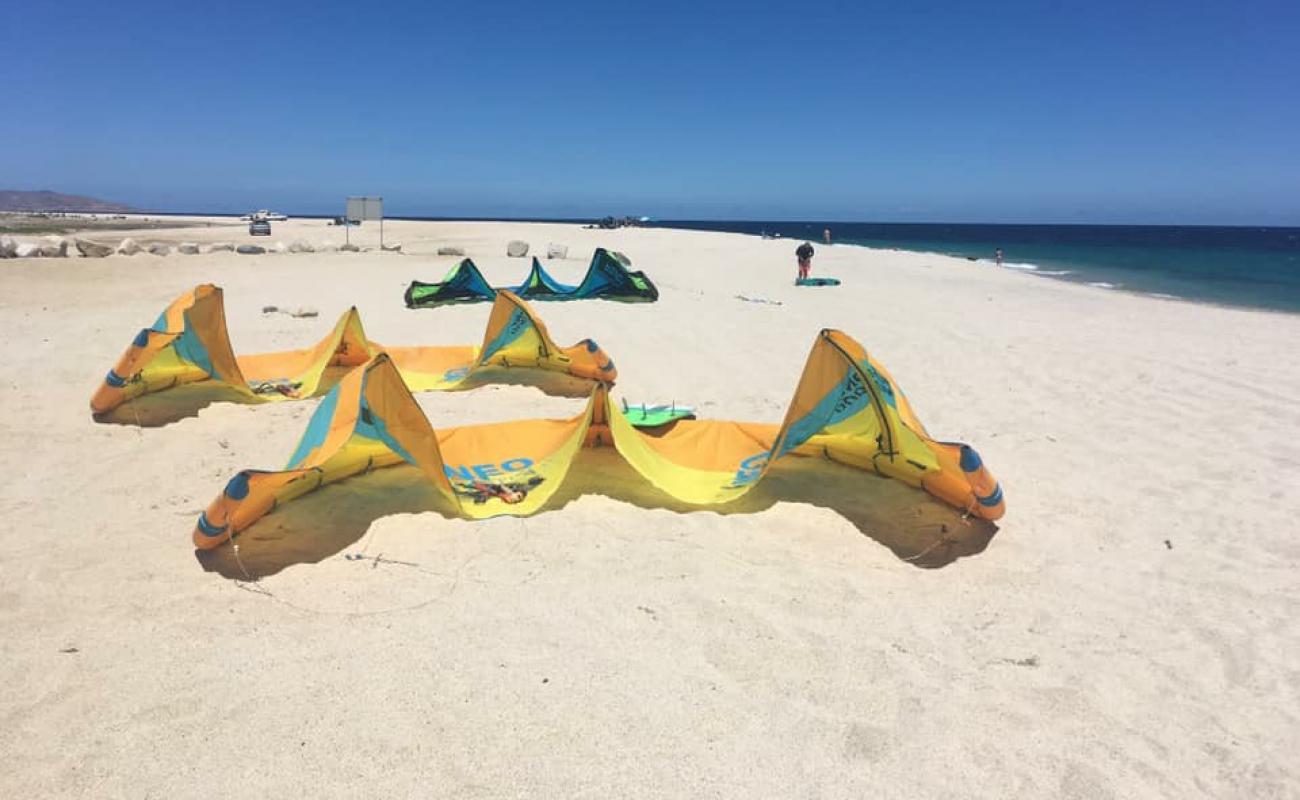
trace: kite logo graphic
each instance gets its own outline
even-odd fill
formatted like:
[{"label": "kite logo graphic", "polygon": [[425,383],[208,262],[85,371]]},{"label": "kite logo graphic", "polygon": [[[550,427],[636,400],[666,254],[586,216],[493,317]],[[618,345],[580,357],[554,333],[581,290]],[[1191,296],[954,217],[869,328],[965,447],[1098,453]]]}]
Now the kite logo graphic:
[{"label": "kite logo graphic", "polygon": [[867,395],[867,390],[857,372],[850,372],[840,395],[833,408],[833,419],[841,419],[845,412],[857,403],[859,399]]},{"label": "kite logo graphic", "polygon": [[491,499],[498,499],[507,504],[517,504],[525,500],[530,490],[542,484],[545,479],[534,474],[525,481],[497,483],[485,481],[474,481],[466,483],[453,483],[457,495],[468,497],[477,505],[485,504]]},{"label": "kite logo graphic", "polygon": [[449,480],[469,482],[482,481],[491,481],[497,477],[512,473],[530,470],[534,462],[530,458],[521,458],[506,459],[498,464],[491,463],[472,465],[460,465],[456,466],[444,465],[444,471]]},{"label": "kite logo graphic", "polygon": [[765,451],[749,457],[741,461],[738,469],[730,484],[730,488],[740,488],[756,481],[760,475],[769,458],[769,453]]}]

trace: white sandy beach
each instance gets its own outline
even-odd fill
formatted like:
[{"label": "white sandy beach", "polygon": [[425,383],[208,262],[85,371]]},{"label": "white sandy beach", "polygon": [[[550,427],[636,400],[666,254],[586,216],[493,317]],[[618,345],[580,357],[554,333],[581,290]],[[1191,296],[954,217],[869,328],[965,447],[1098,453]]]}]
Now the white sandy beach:
[{"label": "white sandy beach", "polygon": [[[453,796],[458,797],[1300,797],[1300,597],[1300,316],[1213,307],[1075,285],[942,256],[819,245],[813,274],[841,277],[842,288],[795,289],[794,241],[655,229],[584,230],[568,224],[386,222],[404,252],[0,260],[0,325],[9,344],[0,396],[0,436],[9,476],[0,485],[0,753],[3,797]],[[189,542],[197,515],[239,468],[282,468],[318,401],[258,406],[219,404],[161,428],[95,423],[87,401],[133,336],[181,292],[205,281],[222,285],[236,353],[313,345],[349,304],[359,307],[368,334],[383,344],[477,344],[488,305],[409,311],[401,296],[410,279],[438,280],[457,259],[432,255],[440,245],[462,245],[495,286],[523,280],[529,261],[504,257],[507,240],[568,243],[570,259],[546,263],[558,280],[576,283],[597,245],[624,252],[659,285],[661,301],[640,306],[599,301],[535,304],[559,344],[592,337],[617,361],[619,397],[690,404],[710,418],[780,422],[817,331],[842,328],[888,366],[935,438],[971,442],[1001,482],[1009,509],[988,545],[937,551],[921,493],[846,469],[844,508],[803,502],[776,487],[732,513],[681,510],[598,450],[581,457],[565,502],[534,517],[470,523],[423,511],[427,489],[405,468],[327,488],[298,502],[297,528],[270,517],[267,537],[285,536],[289,563],[253,565],[260,579],[248,583],[228,555],[200,561]],[[418,396],[434,426],[577,414],[585,402],[520,385]],[[139,232],[138,240],[250,242],[245,226]],[[274,225],[273,241],[342,242],[345,230],[311,219]],[[270,305],[319,308],[317,319],[261,313]],[[329,545],[312,544],[314,524],[328,529]],[[377,247],[370,222],[353,239]]]}]

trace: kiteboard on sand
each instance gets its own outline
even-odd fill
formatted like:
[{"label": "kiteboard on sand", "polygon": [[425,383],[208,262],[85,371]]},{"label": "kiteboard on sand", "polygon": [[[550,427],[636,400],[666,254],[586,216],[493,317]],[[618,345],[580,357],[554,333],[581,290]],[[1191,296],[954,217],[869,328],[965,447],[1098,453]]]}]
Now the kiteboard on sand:
[{"label": "kiteboard on sand", "polygon": [[632,426],[639,428],[652,428],[668,424],[682,419],[695,419],[694,409],[687,406],[678,406],[674,403],[670,405],[648,405],[644,404],[630,405],[624,399],[623,404],[623,414]]},{"label": "kiteboard on sand", "polygon": [[795,283],[796,286],[837,286],[841,283],[839,279],[835,278],[798,278]]}]

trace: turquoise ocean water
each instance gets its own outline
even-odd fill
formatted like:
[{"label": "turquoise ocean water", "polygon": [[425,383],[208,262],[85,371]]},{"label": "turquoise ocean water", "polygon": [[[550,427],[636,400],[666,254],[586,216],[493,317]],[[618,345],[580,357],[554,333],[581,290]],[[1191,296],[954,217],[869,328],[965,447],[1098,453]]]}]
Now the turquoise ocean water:
[{"label": "turquoise ocean water", "polygon": [[823,228],[830,227],[835,243],[937,253],[992,262],[996,248],[1004,250],[1004,268],[1023,270],[1046,278],[1080,282],[1108,288],[1214,303],[1300,313],[1300,228],[1260,227],[919,224],[728,221],[656,221],[655,226],[779,236],[783,238],[820,244]]}]

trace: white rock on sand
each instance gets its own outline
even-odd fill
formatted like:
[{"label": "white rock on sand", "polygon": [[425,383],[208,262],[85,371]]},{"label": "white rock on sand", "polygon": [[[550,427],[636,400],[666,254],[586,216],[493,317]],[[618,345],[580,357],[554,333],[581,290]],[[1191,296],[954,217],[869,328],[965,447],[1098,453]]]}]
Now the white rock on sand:
[{"label": "white rock on sand", "polygon": [[208,252],[212,253],[221,252],[232,252],[235,248],[234,244],[229,242],[214,242],[208,248]]},{"label": "white rock on sand", "polygon": [[198,243],[188,242],[184,242],[177,245],[177,252],[181,254],[192,255],[199,254],[200,250]]},{"label": "white rock on sand", "polygon": [[141,246],[133,239],[128,237],[122,240],[116,249],[117,254],[122,255],[134,255],[142,251]]},{"label": "white rock on sand", "polygon": [[269,251],[279,254],[289,253],[289,247],[284,242],[276,241],[269,249]]},{"label": "white rock on sand", "polygon": [[15,257],[22,258],[26,258],[41,257],[43,254],[41,245],[34,243],[24,242],[16,244],[14,252]]},{"label": "white rock on sand", "polygon": [[547,245],[547,259],[563,259],[567,258],[568,249],[567,245],[552,243]]},{"label": "white rock on sand", "polygon": [[16,251],[18,244],[10,235],[2,235],[0,238],[0,258],[11,258],[16,256]]},{"label": "white rock on sand", "polygon": [[317,252],[337,252],[340,248],[337,244],[327,242],[316,247]]},{"label": "white rock on sand", "polygon": [[314,247],[306,241],[301,239],[296,239],[289,244],[289,251],[293,253],[311,253],[315,251]]},{"label": "white rock on sand", "polygon": [[[287,502],[246,534],[237,560],[229,546],[197,559],[189,539],[198,515],[240,469],[283,469],[322,401],[184,406],[204,398],[201,386],[139,404],[139,413],[170,409],[184,418],[158,428],[93,422],[87,395],[168,302],[203,281],[218,281],[236,354],[312,348],[355,303],[370,335],[387,345],[481,345],[490,304],[417,312],[403,308],[408,279],[439,280],[447,264],[416,269],[380,253],[262,263],[229,253],[169,262],[121,258],[96,262],[91,289],[82,262],[6,262],[0,270],[0,327],[13,337],[0,390],[0,443],[14,464],[0,484],[0,634],[1,786],[5,797],[407,795],[568,797],[1300,797],[1296,657],[1300,649],[1297,524],[1300,514],[1300,316],[1151,299],[940,256],[839,246],[818,249],[813,274],[844,278],[840,288],[796,289],[792,241],[669,229],[585,230],[570,224],[391,222],[391,234],[419,253],[453,240],[482,253],[485,278],[501,287],[523,279],[519,262],[501,256],[510,237],[567,242],[576,262],[556,277],[573,281],[596,246],[627,252],[660,288],[658,303],[533,303],[558,345],[592,337],[619,367],[614,401],[691,403],[708,419],[780,422],[812,343],[823,327],[845,329],[889,368],[934,436],[971,442],[1003,485],[1009,510],[996,532],[937,513],[924,495],[895,481],[806,459],[783,461],[740,503],[703,510],[669,503],[610,448],[584,449],[554,503],[537,516],[470,521],[440,515],[429,480],[410,466],[375,470]],[[434,428],[582,414],[587,401],[511,384],[416,396]],[[272,298],[321,309],[319,319],[292,320],[260,310]],[[279,224],[284,238],[323,236],[315,221]],[[234,235],[219,229],[131,234],[193,239]]]},{"label": "white rock on sand", "polygon": [[86,239],[78,238],[75,241],[75,246],[82,256],[87,257],[100,258],[109,256],[114,252],[111,246],[98,243]]},{"label": "white rock on sand", "polygon": [[45,236],[40,243],[40,253],[41,257],[52,258],[60,258],[68,256],[69,241],[64,237],[60,236]]},{"label": "white rock on sand", "polygon": [[158,256],[168,256],[172,251],[171,245],[160,242],[153,242],[148,247],[148,253]]},{"label": "white rock on sand", "polygon": [[528,254],[529,247],[528,243],[520,240],[512,240],[507,245],[506,252],[508,257],[524,257]]},{"label": "white rock on sand", "polygon": [[442,246],[437,249],[437,255],[442,256],[464,256],[465,252],[464,248],[457,246]]}]

